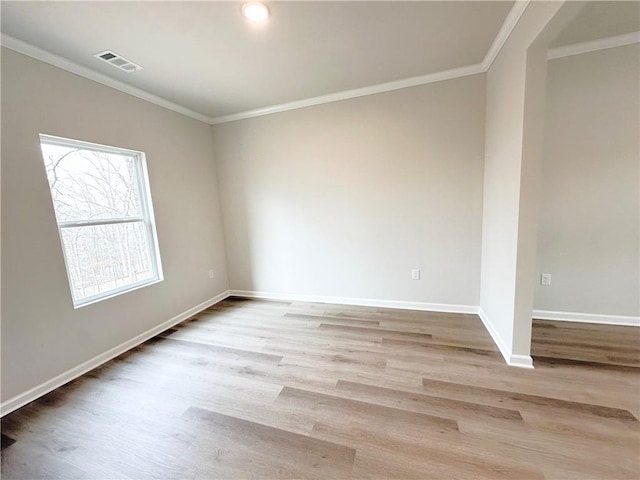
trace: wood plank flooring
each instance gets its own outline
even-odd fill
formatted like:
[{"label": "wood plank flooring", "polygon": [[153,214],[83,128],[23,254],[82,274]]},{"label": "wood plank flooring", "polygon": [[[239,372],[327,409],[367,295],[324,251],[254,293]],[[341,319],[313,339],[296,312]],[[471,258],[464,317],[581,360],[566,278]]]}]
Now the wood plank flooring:
[{"label": "wood plank flooring", "polygon": [[2,419],[2,477],[6,479],[234,478],[403,479],[465,478],[478,479],[640,479],[640,328],[534,321],[532,347],[536,370],[508,368],[477,316],[318,304],[229,299]]}]

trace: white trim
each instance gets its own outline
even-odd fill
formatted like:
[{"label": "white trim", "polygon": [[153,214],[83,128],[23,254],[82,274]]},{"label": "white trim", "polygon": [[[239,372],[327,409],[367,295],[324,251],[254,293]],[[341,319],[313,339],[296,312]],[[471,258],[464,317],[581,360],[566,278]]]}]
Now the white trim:
[{"label": "white trim", "polygon": [[403,79],[376,85],[359,88],[281,104],[213,118],[210,123],[214,125],[292,110],[317,105],[375,94],[442,81],[475,74],[484,73],[488,70],[514,29],[529,4],[531,0],[516,0],[513,6],[481,63],[420,76]]},{"label": "white trim", "polygon": [[489,69],[502,48],[505,44],[530,2],[530,0],[522,0],[520,1],[516,1],[511,9],[482,62],[482,65],[485,71]]},{"label": "white trim", "polygon": [[482,64],[476,64],[453,69],[415,77],[407,78],[395,81],[314,97],[286,103],[213,118],[210,123],[214,125],[292,110],[370,95],[447,80],[476,74],[484,73],[485,69]]},{"label": "white trim", "polygon": [[382,300],[356,298],[279,293],[241,290],[230,290],[230,296],[283,301],[296,301],[372,307],[390,308],[450,313],[477,314],[480,318],[509,366],[533,369],[533,362],[531,356],[514,354],[510,353],[500,335],[493,327],[481,307],[468,305],[444,304],[417,302]]},{"label": "white trim", "polygon": [[[2,46],[136,97],[211,125],[230,122],[359,97],[437,82],[487,72],[523,15],[531,0],[516,0],[481,64],[470,65],[434,73],[320,96],[217,117],[209,117],[100,73],[5,34],[1,35],[0,42]],[[548,51],[548,59],[552,59],[637,43],[640,43],[640,32],[630,33],[589,42],[555,48]]]},{"label": "white trim", "polygon": [[4,416],[25,405],[97,367],[122,354],[164,331],[228,297],[230,292],[228,290],[188,310],[177,315],[172,318],[101,354],[35,387],[4,402],[0,406],[0,416]]},{"label": "white trim", "polygon": [[49,52],[40,48],[12,37],[3,33],[0,37],[0,44],[7,48],[70,72],[133,96],[173,111],[206,123],[210,123],[212,119],[206,116],[170,101],[137,88],[86,67],[80,65],[67,59]]},{"label": "white trim", "polygon": [[521,368],[534,369],[533,362],[531,355],[512,354],[507,348],[500,334],[496,331],[481,307],[468,305],[444,304],[417,302],[382,300],[342,297],[308,295],[238,290],[230,290],[230,296],[234,296],[270,300],[327,303],[333,304],[402,309],[451,313],[477,314],[480,318],[502,355],[507,365]]},{"label": "white trim", "polygon": [[25,42],[5,34],[1,35],[0,42],[2,46],[102,84],[176,112],[212,125],[256,117],[328,103],[397,90],[486,72],[520,19],[530,0],[517,0],[511,9],[485,57],[481,63],[399,80],[324,95],[212,118],[137,88]]},{"label": "white trim", "polygon": [[[153,212],[146,160],[144,152],[110,146],[105,146],[84,141],[81,141],[43,134],[39,134],[40,142],[44,154],[44,147],[50,145],[96,152],[105,152],[128,157],[133,160],[136,174],[135,185],[137,186],[141,207],[142,217],[134,217],[106,218],[95,220],[83,220],[60,222],[56,213],[59,236],[72,299],[74,308],[79,308],[126,293],[139,288],[157,283],[163,280],[161,261]],[[62,231],[66,228],[91,227],[95,226],[132,224],[137,222],[144,227],[152,270],[152,277],[84,297],[79,297],[76,291],[65,241]],[[57,207],[54,200],[54,208],[57,212]]]},{"label": "white trim", "polygon": [[287,301],[294,301],[324,303],[343,305],[351,305],[373,307],[402,309],[451,313],[477,314],[477,306],[467,305],[444,304],[417,302],[385,300],[327,296],[264,292],[257,291],[230,290],[230,296],[236,296],[250,298]]},{"label": "white trim", "polygon": [[573,322],[601,324],[611,325],[628,326],[640,327],[640,316],[622,316],[616,315],[594,314],[571,312],[566,312],[539,310],[533,310],[533,318],[543,320],[551,320]]},{"label": "white trim", "polygon": [[482,308],[483,307],[477,307],[477,313],[489,333],[494,341],[494,342],[499,349],[507,365],[515,367],[533,369],[533,363],[531,355],[524,355],[514,354],[510,352],[501,336],[493,326],[488,317]]},{"label": "white trim", "polygon": [[58,225],[61,228],[73,228],[89,226],[101,226],[106,225],[121,224],[141,222],[145,222],[145,217],[126,217],[117,219],[110,218],[98,220],[90,220],[59,222]]},{"label": "white trim", "polygon": [[580,43],[553,48],[548,50],[547,57],[550,60],[575,55],[613,48],[638,43],[640,43],[640,31],[615,36],[581,43]]},{"label": "white trim", "polygon": [[517,367],[521,368],[534,369],[533,361],[531,356],[527,355],[511,354],[506,363],[510,366]]},{"label": "white trim", "polygon": [[145,152],[122,147],[118,147],[86,141],[40,133],[39,135],[40,139],[45,141],[48,144],[64,147],[68,147],[71,142],[75,148],[89,149],[109,154],[136,156]]},{"label": "white trim", "polygon": [[487,316],[482,307],[477,307],[477,313],[484,325],[486,329],[491,336],[494,342],[500,351],[502,355],[507,363],[510,356],[510,353],[504,341],[500,335],[489,320]]},{"label": "white trim", "polygon": [[212,125],[250,118],[343,100],[432,83],[485,72],[486,68],[481,64],[470,65],[420,76],[407,78],[385,83],[310,98],[212,118],[132,86],[25,42],[5,34],[1,34],[0,41],[2,46],[115,89],[171,110]]}]

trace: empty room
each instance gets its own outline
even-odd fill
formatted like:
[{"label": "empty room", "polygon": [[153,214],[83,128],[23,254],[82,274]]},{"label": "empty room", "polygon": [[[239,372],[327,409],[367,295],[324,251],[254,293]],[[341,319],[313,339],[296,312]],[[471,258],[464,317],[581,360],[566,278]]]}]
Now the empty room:
[{"label": "empty room", "polygon": [[640,471],[640,1],[284,1],[1,1],[1,259],[0,350],[1,476],[7,479],[515,479],[639,479]]}]

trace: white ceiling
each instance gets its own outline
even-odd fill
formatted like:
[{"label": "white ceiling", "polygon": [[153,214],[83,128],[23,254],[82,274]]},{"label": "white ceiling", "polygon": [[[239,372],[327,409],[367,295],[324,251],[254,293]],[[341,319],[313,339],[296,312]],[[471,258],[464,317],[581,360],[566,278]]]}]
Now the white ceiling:
[{"label": "white ceiling", "polygon": [[552,43],[551,48],[582,43],[639,31],[640,27],[640,1],[593,1],[586,4],[573,21],[569,23]]},{"label": "white ceiling", "polygon": [[[268,23],[257,28],[247,23],[240,15],[241,2],[26,2],[2,1],[2,33],[27,43],[208,117],[216,117],[447,70],[481,63],[513,5],[513,1],[322,2],[268,2],[272,15]],[[108,48],[145,68],[137,72],[126,74],[92,56]]]},{"label": "white ceiling", "polygon": [[[365,89],[367,93],[388,90],[387,86],[367,88],[396,81],[395,88],[423,83],[425,78],[433,80],[447,78],[447,70],[462,69],[467,74],[485,70],[526,7],[526,2],[491,1],[267,1],[273,15],[265,25],[251,25],[240,16],[241,1],[189,1],[169,2],[159,1],[53,2],[1,1],[3,44],[46,61],[59,57],[51,63],[211,123],[251,115],[261,108],[263,113],[290,108],[286,104],[301,106],[315,103],[307,100],[327,95],[333,100],[353,96],[353,89]],[[562,47],[640,31],[640,1],[590,1],[550,46],[556,51]],[[145,68],[133,73],[125,73],[92,56],[105,50],[112,50]]]}]

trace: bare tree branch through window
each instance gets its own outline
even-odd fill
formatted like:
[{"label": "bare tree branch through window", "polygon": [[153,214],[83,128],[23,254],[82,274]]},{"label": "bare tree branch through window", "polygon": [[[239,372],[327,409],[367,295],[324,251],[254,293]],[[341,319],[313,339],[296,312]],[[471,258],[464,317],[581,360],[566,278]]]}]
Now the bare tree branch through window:
[{"label": "bare tree branch through window", "polygon": [[149,207],[150,200],[144,187],[147,181],[142,163],[144,159],[141,153],[113,148],[106,148],[42,135],[41,146],[62,244],[74,302],[76,306],[134,287],[160,279],[159,260],[156,255],[155,233]]}]

